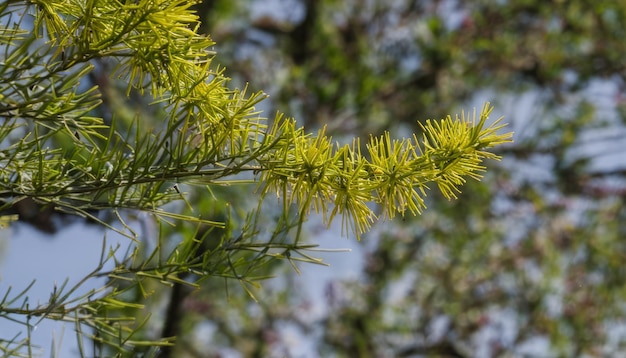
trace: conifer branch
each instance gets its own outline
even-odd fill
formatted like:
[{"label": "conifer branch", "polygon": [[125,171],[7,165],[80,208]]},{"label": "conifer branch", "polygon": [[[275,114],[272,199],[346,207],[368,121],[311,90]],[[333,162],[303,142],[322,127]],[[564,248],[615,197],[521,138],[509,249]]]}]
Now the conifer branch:
[{"label": "conifer branch", "polygon": [[[225,71],[212,65],[211,39],[196,32],[197,19],[190,9],[192,2],[184,0],[145,0],[120,2],[112,0],[34,0],[4,2],[0,7],[0,208],[6,212],[22,200],[32,200],[70,214],[88,217],[135,240],[137,235],[124,221],[121,210],[149,211],[163,223],[175,222],[197,228],[174,248],[161,242],[145,258],[132,251],[121,263],[103,247],[103,257],[116,262],[113,272],[95,271],[86,278],[104,275],[124,289],[109,283],[98,298],[89,294],[72,300],[56,291],[47,305],[32,307],[22,304],[16,307],[24,293],[12,297],[7,294],[0,304],[0,318],[15,314],[76,322],[77,331],[90,335],[92,340],[126,353],[139,346],[171,344],[168,340],[132,338],[146,321],[137,322],[118,312],[141,308],[123,300],[124,294],[134,289],[145,294],[147,282],[194,285],[209,277],[221,277],[240,282],[247,292],[268,275],[262,268],[277,260],[321,263],[306,253],[313,247],[299,242],[304,224],[312,210],[321,214],[328,225],[339,216],[343,231],[360,238],[378,219],[371,206],[379,205],[385,218],[422,212],[430,185],[436,185],[446,198],[455,198],[467,178],[480,179],[485,159],[499,159],[489,149],[511,140],[511,134],[499,134],[501,118],[487,125],[492,107],[486,103],[479,115],[464,114],[421,124],[422,135],[393,140],[388,132],[372,138],[362,147],[358,137],[351,145],[339,146],[321,128],[315,135],[296,125],[296,120],[277,114],[271,122],[261,116],[256,107],[267,95],[229,87]],[[260,204],[233,235],[234,220],[219,221],[195,209],[179,186],[211,189],[256,182]],[[125,84],[126,96],[142,98],[148,89],[151,104],[132,110],[113,108],[111,119],[104,115],[109,82]],[[269,194],[282,200],[281,212],[275,223],[261,225],[261,203]],[[112,76],[100,83],[91,79],[98,67],[113,66]],[[164,208],[165,203],[183,201],[194,212],[190,214]],[[120,225],[112,224],[93,213],[110,209]],[[0,345],[6,351],[21,348],[20,342]],[[224,213],[231,203],[215,201]],[[24,18],[34,18],[31,29]],[[94,334],[83,332],[84,328],[94,329]],[[132,101],[123,99],[121,107]],[[254,190],[250,184],[242,190]]]}]

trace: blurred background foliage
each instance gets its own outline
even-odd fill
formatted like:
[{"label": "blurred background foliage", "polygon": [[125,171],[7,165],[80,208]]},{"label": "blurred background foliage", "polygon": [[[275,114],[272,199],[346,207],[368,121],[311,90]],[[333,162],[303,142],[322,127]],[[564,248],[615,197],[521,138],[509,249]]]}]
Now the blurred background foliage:
[{"label": "blurred background foliage", "polygon": [[[171,295],[170,308],[177,310],[179,337],[175,357],[238,356],[244,357],[291,356],[382,357],[603,357],[626,353],[626,291],[624,201],[626,194],[625,126],[626,4],[618,1],[380,0],[279,0],[267,1],[205,0],[196,5],[204,30],[217,42],[215,49],[236,87],[250,82],[253,90],[263,90],[271,95],[264,108],[269,114],[279,109],[299,119],[311,132],[324,124],[337,140],[389,131],[402,136],[418,130],[415,120],[468,110],[489,99],[515,130],[514,143],[499,149],[504,161],[493,164],[481,183],[467,182],[459,201],[449,201],[435,194],[428,198],[429,209],[421,216],[380,224],[359,243],[363,250],[339,254],[360,269],[359,277],[345,278],[337,271],[336,278],[325,282],[324,302],[312,302],[305,288],[309,282],[296,274],[288,264],[267,266],[267,274],[292,272],[266,284],[256,303],[236,284],[225,293],[223,281],[204,285],[202,290]],[[246,198],[234,193],[222,193],[216,197],[195,197],[192,206],[216,210],[215,216],[223,218],[222,203]],[[146,310],[163,307],[160,299]],[[313,224],[309,235],[319,234]]]}]

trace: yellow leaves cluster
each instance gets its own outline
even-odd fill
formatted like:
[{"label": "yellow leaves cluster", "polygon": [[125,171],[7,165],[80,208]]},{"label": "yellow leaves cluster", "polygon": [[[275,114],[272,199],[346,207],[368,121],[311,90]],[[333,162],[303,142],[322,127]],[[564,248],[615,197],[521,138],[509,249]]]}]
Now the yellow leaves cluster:
[{"label": "yellow leaves cluster", "polygon": [[[425,208],[424,199],[431,183],[435,183],[446,198],[455,198],[466,178],[479,179],[484,168],[481,162],[485,159],[500,159],[497,155],[484,150],[509,141],[512,133],[498,134],[501,118],[486,127],[487,120],[493,108],[487,103],[483,108],[477,121],[475,112],[471,119],[464,113],[452,120],[452,116],[438,121],[428,120],[423,126],[422,141],[415,135],[409,139],[391,139],[388,132],[379,137],[371,137],[366,146],[367,153],[363,156],[359,140],[353,141],[352,145],[333,146],[331,138],[327,137],[323,128],[315,136],[305,135],[302,129],[296,129],[292,121],[283,121],[273,127],[270,138],[282,138],[274,142],[275,149],[259,160],[262,170],[260,182],[263,187],[263,194],[274,192],[283,197],[287,205],[296,204],[302,217],[308,215],[312,209],[323,214],[326,222],[330,224],[336,215],[342,216],[342,229],[351,231],[358,237],[369,229],[376,218],[372,204],[379,204],[384,218],[394,218],[397,214],[404,215],[407,210],[416,216]],[[327,206],[331,203],[335,204],[329,216]]]},{"label": "yellow leaves cluster", "polygon": [[76,64],[99,58],[117,58],[118,64],[114,73],[129,83],[128,92],[133,88],[141,90],[149,86],[156,99],[168,92],[175,97],[182,97],[198,84],[205,81],[208,71],[208,65],[214,54],[208,49],[215,44],[209,37],[197,34],[195,30],[198,25],[198,18],[190,9],[194,2],[183,0],[165,1],[141,0],[122,3],[115,0],[33,0],[37,14],[34,31],[48,41],[55,43],[57,50],[54,57],[60,60],[60,67],[69,68]]}]

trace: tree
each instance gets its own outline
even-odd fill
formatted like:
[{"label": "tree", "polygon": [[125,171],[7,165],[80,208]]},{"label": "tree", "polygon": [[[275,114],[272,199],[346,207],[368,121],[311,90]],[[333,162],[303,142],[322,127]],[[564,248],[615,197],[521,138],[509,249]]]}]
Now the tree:
[{"label": "tree", "polygon": [[[136,249],[123,256],[103,244],[102,260],[84,278],[109,277],[107,285],[77,298],[70,296],[77,287],[55,286],[48,302],[33,307],[28,301],[28,292],[6,292],[0,302],[1,318],[24,322],[25,335],[5,338],[0,348],[6,356],[31,354],[28,337],[36,321],[46,319],[75,321],[81,355],[86,355],[84,336],[95,342],[94,354],[121,355],[158,352],[165,356],[178,331],[174,304],[169,306],[161,337],[152,337],[140,328],[150,319],[134,317],[157,282],[172,287],[172,299],[214,277],[238,282],[249,296],[275,260],[321,263],[309,253],[316,245],[302,242],[302,228],[312,209],[322,214],[327,225],[340,216],[343,230],[360,238],[379,217],[370,204],[379,204],[384,218],[422,213],[428,188],[435,184],[446,198],[455,198],[467,178],[479,179],[484,168],[482,160],[499,158],[487,149],[509,141],[511,134],[499,134],[500,120],[488,122],[492,107],[487,103],[481,111],[421,123],[420,133],[404,139],[392,139],[389,133],[370,137],[363,146],[358,138],[345,145],[334,144],[323,128],[313,135],[280,113],[269,122],[255,109],[265,94],[229,87],[225,70],[212,64],[215,54],[209,37],[197,34],[197,20],[186,0],[140,1],[7,1],[0,4],[2,59],[0,74],[1,151],[0,194],[5,221],[24,204],[86,218],[137,241]],[[126,222],[135,210],[150,213],[161,229],[154,248],[142,252],[138,233]],[[233,187],[250,194],[259,192],[253,203],[234,207],[223,193]],[[263,211],[268,197],[280,198],[275,211]],[[200,190],[212,196],[211,205],[194,201]],[[125,84],[125,98],[115,91],[120,82]],[[102,270],[107,261],[115,264],[111,271]]]}]

